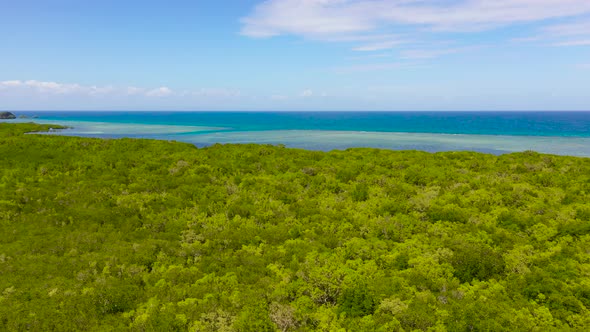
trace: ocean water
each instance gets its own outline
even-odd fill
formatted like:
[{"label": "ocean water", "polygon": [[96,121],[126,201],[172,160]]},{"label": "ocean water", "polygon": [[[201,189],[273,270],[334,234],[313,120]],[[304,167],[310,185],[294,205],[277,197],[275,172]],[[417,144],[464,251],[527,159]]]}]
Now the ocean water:
[{"label": "ocean water", "polygon": [[[73,112],[14,112],[18,115],[39,116],[33,121],[67,125],[74,128],[51,134],[112,138],[127,137],[163,139],[189,142],[200,147],[218,143],[244,143],[283,144],[289,147],[322,150],[344,149],[354,147],[371,147],[401,150],[412,149],[432,152],[469,150],[496,154],[532,150],[544,153],[590,157],[590,112]],[[19,119],[18,121],[32,121],[31,119]]]}]

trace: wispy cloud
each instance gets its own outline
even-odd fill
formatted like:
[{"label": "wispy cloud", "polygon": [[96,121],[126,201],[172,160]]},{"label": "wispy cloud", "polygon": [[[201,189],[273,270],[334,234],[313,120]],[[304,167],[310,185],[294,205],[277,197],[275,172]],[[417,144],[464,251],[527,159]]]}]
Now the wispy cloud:
[{"label": "wispy cloud", "polygon": [[400,52],[401,58],[406,59],[429,59],[438,57],[443,55],[457,53],[462,49],[442,49],[438,50],[424,49],[412,49],[410,50],[404,50]]},{"label": "wispy cloud", "polygon": [[573,22],[548,26],[542,29],[545,33],[554,36],[571,36],[590,35],[590,21],[576,21],[578,22]]},{"label": "wispy cloud", "polygon": [[406,43],[402,40],[395,39],[393,40],[384,40],[366,44],[361,46],[355,47],[352,49],[355,51],[379,51],[391,49],[401,44]]},{"label": "wispy cloud", "polygon": [[242,92],[238,90],[233,89],[219,88],[202,88],[188,93],[194,96],[202,97],[229,98],[233,98],[242,96]]},{"label": "wispy cloud", "polygon": [[205,109],[209,110],[222,108],[233,109],[238,109],[255,97],[241,92],[240,90],[227,88],[199,88],[183,90],[176,90],[166,86],[154,87],[121,86],[107,85],[101,86],[35,80],[0,80],[0,97],[3,107],[12,107],[16,109],[134,109]]},{"label": "wispy cloud", "polygon": [[18,80],[13,80],[11,81],[4,81],[0,82],[0,88],[4,88],[17,87],[21,86],[24,83]]},{"label": "wispy cloud", "polygon": [[[550,19],[558,19],[573,18],[590,13],[590,0],[460,0],[454,1],[422,0],[268,0],[257,5],[249,15],[242,19],[242,35],[260,38],[282,35],[292,35],[315,39],[333,41],[346,41],[359,43],[352,49],[360,51],[376,51],[396,47],[400,41],[396,38],[377,37],[384,35],[384,31],[390,34],[402,32],[406,35],[409,28],[413,33],[431,33],[439,31],[469,32],[489,30],[521,23],[540,22]],[[579,25],[561,26],[561,33],[571,33],[585,28],[584,24]],[[376,38],[370,42],[366,38]]]},{"label": "wispy cloud", "polygon": [[300,94],[300,96],[305,98],[308,97],[312,97],[314,94],[313,90],[309,89],[307,89],[303,91]]},{"label": "wispy cloud", "polygon": [[62,83],[50,81],[26,80],[8,80],[4,81],[0,81],[0,92],[7,94],[14,94],[18,93],[22,95],[59,96],[96,97],[102,96],[109,97],[145,97],[149,98],[184,97],[230,98],[240,97],[242,94],[239,90],[220,88],[203,88],[191,90],[177,91],[165,86],[154,88],[148,88],[132,86],[115,86],[109,85],[105,86],[83,85],[76,83]]},{"label": "wispy cloud", "polygon": [[347,74],[368,72],[381,71],[386,71],[399,69],[408,67],[416,65],[414,64],[403,62],[392,62],[390,63],[372,63],[351,65],[332,68],[332,72],[339,74]]},{"label": "wispy cloud", "polygon": [[590,39],[584,39],[580,40],[570,40],[561,42],[557,42],[552,44],[554,46],[590,46]]},{"label": "wispy cloud", "polygon": [[165,97],[170,96],[174,93],[170,88],[166,87],[158,87],[160,88],[153,89],[146,92],[145,95],[149,97]]},{"label": "wispy cloud", "polygon": [[443,48],[413,49],[409,49],[400,51],[400,58],[405,59],[412,59],[412,60],[437,58],[446,55],[475,50],[483,47],[481,46],[469,46],[467,47]]},{"label": "wispy cloud", "polygon": [[585,20],[581,20],[579,19],[565,23],[554,24],[546,25],[538,29],[537,33],[533,36],[512,39],[512,42],[520,43],[535,42],[557,47],[576,46],[586,46],[590,45],[590,16]]},{"label": "wispy cloud", "polygon": [[520,44],[525,43],[529,43],[538,42],[543,40],[543,37],[538,35],[536,36],[522,37],[512,38],[511,37],[510,42]]},{"label": "wispy cloud", "polygon": [[542,30],[543,35],[555,41],[551,45],[560,47],[575,46],[590,46],[590,20],[586,20],[584,21],[578,21],[567,23],[551,25],[544,28]]},{"label": "wispy cloud", "polygon": [[128,95],[138,95],[143,94],[145,93],[145,89],[131,86],[129,87],[127,87],[126,92]]},{"label": "wispy cloud", "polygon": [[[50,81],[26,80],[10,80],[8,81],[0,81],[0,89],[5,90],[17,90],[25,92],[48,95],[79,95],[94,96],[120,94],[133,95],[140,94],[148,96],[156,93],[155,90],[150,90],[134,87],[115,87],[110,85],[104,86],[88,86],[75,83],[62,83]],[[173,92],[167,88],[158,88],[161,89],[168,90],[169,94]]]},{"label": "wispy cloud", "polygon": [[68,94],[73,93],[84,92],[88,93],[105,89],[106,91],[107,87],[100,89],[96,87],[84,87],[77,84],[65,84],[54,82],[48,82],[33,80],[22,81],[18,80],[12,80],[8,81],[0,81],[0,88],[7,89],[31,89],[43,93]]}]

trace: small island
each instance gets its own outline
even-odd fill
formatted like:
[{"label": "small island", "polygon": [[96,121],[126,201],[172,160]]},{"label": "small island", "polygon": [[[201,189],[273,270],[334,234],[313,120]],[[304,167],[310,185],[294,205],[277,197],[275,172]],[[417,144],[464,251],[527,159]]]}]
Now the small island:
[{"label": "small island", "polygon": [[9,112],[0,112],[0,119],[16,119],[16,117],[13,113]]}]

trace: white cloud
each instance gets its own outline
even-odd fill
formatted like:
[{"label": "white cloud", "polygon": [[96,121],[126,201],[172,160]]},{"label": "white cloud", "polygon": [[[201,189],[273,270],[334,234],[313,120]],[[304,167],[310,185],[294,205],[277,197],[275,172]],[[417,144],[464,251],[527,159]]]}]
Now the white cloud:
[{"label": "white cloud", "polygon": [[588,21],[581,21],[573,22],[569,23],[559,24],[548,26],[542,29],[544,33],[554,36],[569,36],[590,35],[590,20]]},{"label": "white cloud", "polygon": [[79,94],[94,95],[107,94],[115,91],[115,88],[111,86],[97,87],[99,86],[83,86],[79,84],[57,83],[59,82],[30,80],[24,81],[16,80],[12,80],[10,81],[0,81],[0,88],[5,89],[13,89],[30,90],[37,93],[46,94],[56,94],[60,95]]},{"label": "white cloud", "polygon": [[213,110],[218,108],[233,109],[243,108],[246,101],[253,96],[244,95],[240,90],[226,88],[202,88],[177,91],[165,86],[155,88],[151,87],[123,86],[103,85],[84,85],[76,83],[63,83],[50,81],[28,80],[0,80],[0,99],[5,107],[17,109],[121,109],[186,109],[190,110],[201,109]]},{"label": "white cloud", "polygon": [[590,16],[587,20],[581,21],[579,19],[571,22],[548,25],[538,29],[538,34],[528,37],[513,39],[512,42],[542,42],[546,44],[548,43],[552,46],[562,47],[567,46],[586,46],[590,45]]},{"label": "white cloud", "polygon": [[44,81],[30,80],[26,81],[16,80],[9,80],[5,81],[0,81],[0,89],[17,91],[30,94],[57,95],[99,96],[119,96],[168,97],[172,96],[181,97],[196,97],[219,98],[235,98],[243,96],[240,90],[221,88],[203,88],[192,90],[187,90],[179,92],[175,91],[168,87],[164,86],[156,88],[145,88],[133,86],[119,87],[110,85],[102,86],[87,86],[78,84],[51,82],[53,81]]},{"label": "white cloud", "polygon": [[265,99],[266,103],[256,104],[256,96],[231,88],[201,88],[177,90],[165,86],[157,87],[120,86],[108,85],[84,85],[76,83],[64,83],[51,81],[29,80],[0,80],[0,99],[4,108],[21,109],[28,109],[61,110],[68,109],[85,110],[112,109],[116,110],[127,109],[137,110],[142,109],[147,110],[151,109],[160,110],[164,109],[185,110],[212,110],[223,109],[240,110],[254,104],[258,105],[255,109],[261,109],[268,106],[269,98],[265,96],[259,100]]},{"label": "white cloud", "polygon": [[313,90],[309,89],[307,89],[303,91],[300,94],[300,96],[305,98],[308,97],[312,97],[314,94]]},{"label": "white cloud", "polygon": [[88,96],[94,97],[99,96],[130,95],[141,95],[151,97],[163,97],[171,95],[174,93],[169,87],[162,87],[154,89],[148,89],[133,87],[115,87],[111,85],[103,86],[97,86],[95,85],[87,86],[75,83],[62,83],[50,81],[26,80],[27,81],[15,80],[9,80],[7,81],[0,81],[0,88],[6,92],[6,90],[12,90],[31,95],[39,94],[42,95],[65,95]]},{"label": "white cloud", "polygon": [[269,37],[284,34],[295,34],[313,36],[321,35],[326,36],[343,33],[353,33],[370,30],[375,27],[370,18],[357,15],[353,13],[349,1],[339,0],[270,0],[262,3],[256,7],[253,14],[243,19],[242,34],[253,37]]},{"label": "white cloud", "polygon": [[202,96],[218,98],[232,98],[239,97],[242,95],[241,91],[237,90],[222,88],[203,88],[198,90],[190,92],[191,95],[196,96]]},{"label": "white cloud", "polygon": [[514,38],[510,39],[511,42],[516,43],[529,43],[541,41],[543,40],[543,37],[539,36],[531,36],[529,37],[522,37]]},{"label": "white cloud", "polygon": [[117,90],[115,87],[111,86],[97,87],[99,86],[90,86],[88,92],[89,94],[94,96],[98,95],[109,94]]},{"label": "white cloud", "polygon": [[570,40],[561,42],[557,42],[552,45],[555,46],[590,46],[590,39],[585,39],[581,40]]},{"label": "white cloud", "polygon": [[11,81],[6,81],[0,82],[0,88],[3,88],[16,87],[20,86],[24,83],[18,80],[13,80]]},{"label": "white cloud", "polygon": [[161,87],[159,88],[153,89],[146,92],[145,95],[149,97],[165,97],[169,96],[173,94],[173,92],[170,88],[166,87]]},{"label": "white cloud", "polygon": [[[322,40],[356,42],[360,44],[353,49],[361,51],[375,51],[391,48],[397,45],[396,40],[382,36],[384,31],[396,32],[407,31],[407,27],[414,27],[414,33],[421,33],[439,31],[454,31],[465,32],[486,30],[521,23],[539,22],[550,19],[573,18],[582,15],[590,14],[590,1],[586,0],[457,0],[451,1],[429,0],[268,0],[257,5],[249,15],[242,19],[242,35],[261,38],[282,35],[293,35]],[[569,30],[584,29],[586,23],[580,23],[580,26],[561,27],[565,31]]]},{"label": "white cloud", "polygon": [[23,86],[35,89],[43,93],[47,93],[68,94],[78,92],[84,89],[80,85],[76,84],[63,84],[55,82],[48,82],[32,80],[28,80],[23,83]]},{"label": "white cloud", "polygon": [[442,2],[438,0],[378,0],[374,1],[354,0],[269,0],[263,2],[256,7],[251,15],[243,19],[243,34],[255,37],[265,37],[283,34],[310,35],[323,35],[370,31],[380,25],[389,23],[426,25],[438,29],[474,30],[508,25],[520,22],[530,22],[552,18],[569,17],[590,12],[590,2],[586,0],[469,0]]},{"label": "white cloud", "polygon": [[128,87],[127,86],[126,93],[129,95],[137,95],[145,93],[145,89],[132,86]]},{"label": "white cloud", "polygon": [[385,41],[380,41],[373,43],[367,44],[353,48],[354,51],[379,51],[391,49],[405,42],[401,40],[383,40]]}]

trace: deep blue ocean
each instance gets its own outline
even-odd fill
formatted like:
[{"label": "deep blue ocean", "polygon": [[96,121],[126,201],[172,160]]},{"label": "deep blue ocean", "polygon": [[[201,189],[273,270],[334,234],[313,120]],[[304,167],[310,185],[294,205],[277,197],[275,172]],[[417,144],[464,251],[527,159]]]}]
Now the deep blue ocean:
[{"label": "deep blue ocean", "polygon": [[590,157],[590,112],[402,112],[148,112],[95,112],[83,111],[38,112],[14,112],[18,115],[39,116],[34,121],[68,125],[74,128],[58,134],[110,138],[131,137],[175,140],[189,142],[200,147],[218,143],[245,143],[282,144],[291,147],[319,150],[344,149],[354,147],[367,147],[422,150],[430,152],[468,150],[498,154],[530,150],[547,153]]}]

